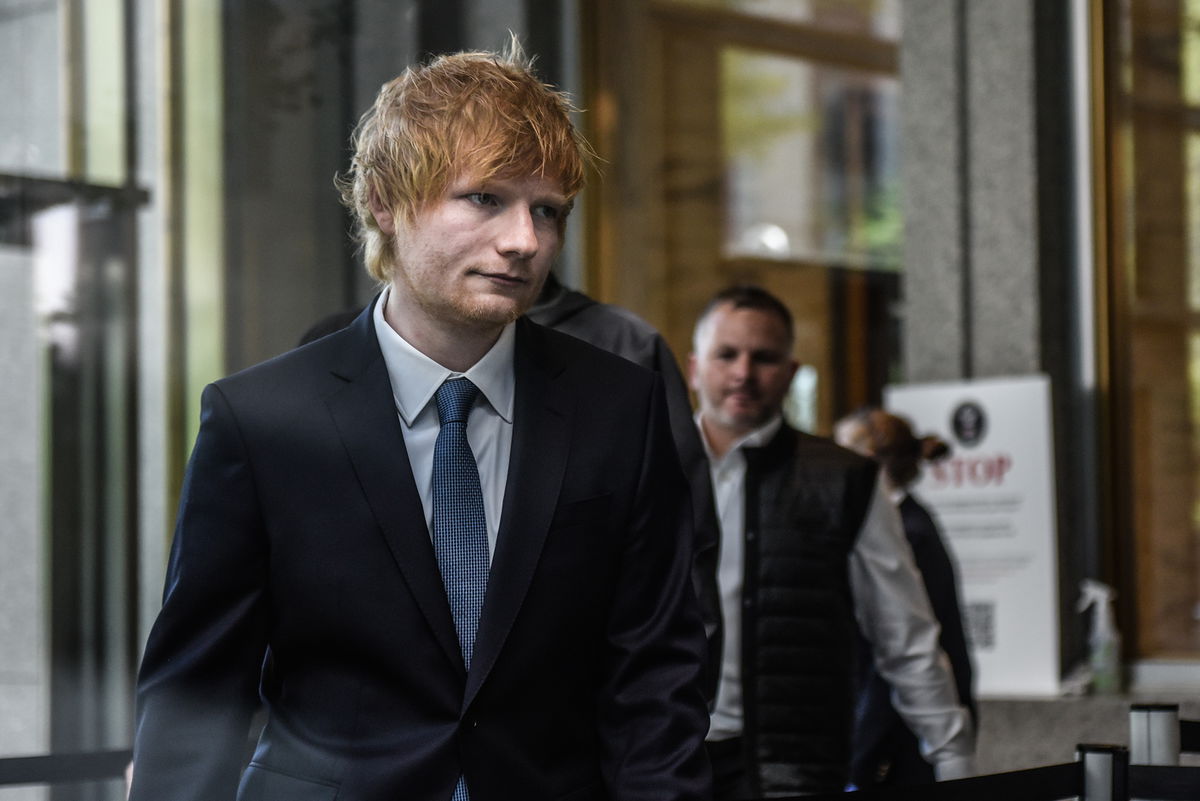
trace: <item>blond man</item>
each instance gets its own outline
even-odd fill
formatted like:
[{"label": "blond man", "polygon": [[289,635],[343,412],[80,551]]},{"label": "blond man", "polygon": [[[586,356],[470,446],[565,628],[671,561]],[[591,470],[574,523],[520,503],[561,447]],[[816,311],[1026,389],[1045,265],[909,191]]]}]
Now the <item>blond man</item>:
[{"label": "blond man", "polygon": [[[199,433],[183,492],[161,615],[151,634],[139,677],[133,801],[360,799],[573,799],[702,799],[710,790],[702,742],[708,719],[697,681],[705,643],[689,581],[688,496],[667,423],[661,382],[653,373],[520,317],[537,296],[559,246],[573,199],[582,186],[588,149],[570,123],[566,99],[539,82],[519,56],[472,53],[441,57],[386,84],[356,132],[354,162],[342,185],[344,198],[357,215],[367,268],[382,285],[381,294],[348,328],[206,388]],[[244,756],[247,722],[260,694],[269,718],[250,759]]]}]

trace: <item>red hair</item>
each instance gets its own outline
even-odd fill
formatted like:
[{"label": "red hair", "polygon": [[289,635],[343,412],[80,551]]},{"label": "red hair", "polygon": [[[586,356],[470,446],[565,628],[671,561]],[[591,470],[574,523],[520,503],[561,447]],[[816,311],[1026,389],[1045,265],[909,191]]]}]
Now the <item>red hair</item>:
[{"label": "red hair", "polygon": [[373,201],[410,222],[418,211],[445,192],[451,183],[463,176],[485,183],[492,178],[549,177],[559,181],[568,205],[584,184],[586,166],[593,160],[593,152],[569,119],[573,108],[567,96],[538,80],[515,38],[507,54],[468,52],[440,56],[425,65],[412,67],[382,87],[371,109],[361,119],[353,135],[354,155],[349,173],[336,179],[345,205],[356,214],[367,270],[378,281],[387,281],[396,258],[391,238],[379,230],[370,207]]}]

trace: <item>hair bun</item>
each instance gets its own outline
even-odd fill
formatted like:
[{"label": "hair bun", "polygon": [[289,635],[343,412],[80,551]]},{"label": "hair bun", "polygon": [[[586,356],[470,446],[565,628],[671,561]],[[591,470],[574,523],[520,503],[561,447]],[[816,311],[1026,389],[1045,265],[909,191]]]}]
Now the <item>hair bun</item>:
[{"label": "hair bun", "polygon": [[951,451],[949,444],[935,435],[928,435],[921,438],[920,442],[921,458],[927,461],[939,461],[949,456]]}]

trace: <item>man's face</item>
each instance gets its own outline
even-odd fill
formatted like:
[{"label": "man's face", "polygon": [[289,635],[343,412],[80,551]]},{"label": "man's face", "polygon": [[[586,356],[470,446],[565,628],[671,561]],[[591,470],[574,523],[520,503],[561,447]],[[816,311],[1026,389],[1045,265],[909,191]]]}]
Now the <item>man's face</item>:
[{"label": "man's face", "polygon": [[485,183],[463,176],[451,183],[444,194],[418,210],[410,222],[376,210],[381,230],[394,235],[397,258],[393,278],[396,298],[412,318],[482,331],[504,326],[529,308],[536,299],[561,245],[562,218],[567,212],[567,203],[557,180],[534,176],[512,179],[491,179]]},{"label": "man's face", "polygon": [[735,308],[730,304],[722,304],[713,309],[698,330],[697,352],[689,357],[690,384],[697,394],[704,423],[734,437],[740,437],[756,429],[781,410],[783,401],[798,365],[790,356],[790,344],[784,322],[774,313],[757,309]]}]

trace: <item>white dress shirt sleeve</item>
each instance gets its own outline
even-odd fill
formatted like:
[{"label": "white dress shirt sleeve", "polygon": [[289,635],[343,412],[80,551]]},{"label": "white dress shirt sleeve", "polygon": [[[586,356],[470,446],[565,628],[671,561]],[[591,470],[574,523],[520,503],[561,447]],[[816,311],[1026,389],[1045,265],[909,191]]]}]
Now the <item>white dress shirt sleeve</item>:
[{"label": "white dress shirt sleeve", "polygon": [[939,781],[974,775],[974,735],[968,710],[960,704],[949,662],[939,645],[940,632],[895,507],[889,500],[880,480],[849,561],[849,577],[856,615],[863,634],[871,643],[878,672],[892,688],[892,705],[919,739],[922,754],[934,764]]}]

